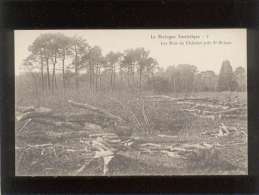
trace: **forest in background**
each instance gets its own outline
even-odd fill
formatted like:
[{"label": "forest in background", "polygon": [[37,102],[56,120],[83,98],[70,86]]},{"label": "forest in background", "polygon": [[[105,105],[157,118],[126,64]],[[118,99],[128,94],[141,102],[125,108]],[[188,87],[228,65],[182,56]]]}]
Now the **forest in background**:
[{"label": "forest in background", "polygon": [[152,91],[155,93],[184,93],[201,92],[230,91],[246,91],[246,83],[247,78],[245,69],[241,66],[233,70],[230,61],[226,59],[220,64],[221,68],[218,74],[210,70],[200,72],[196,66],[188,64],[168,65],[166,69],[162,68],[157,61],[150,55],[149,51],[144,48],[125,49],[123,52],[110,52],[106,55],[103,55],[102,50],[99,46],[90,46],[84,38],[77,36],[70,37],[60,33],[45,33],[36,38],[28,49],[30,53],[23,62],[22,67],[24,71],[17,79],[18,81],[29,80],[32,86],[35,95],[40,95],[43,93],[53,93],[59,89],[65,90],[74,89],[78,89],[82,86],[88,88],[90,93],[93,94],[98,91],[130,90],[138,92],[147,91]]}]

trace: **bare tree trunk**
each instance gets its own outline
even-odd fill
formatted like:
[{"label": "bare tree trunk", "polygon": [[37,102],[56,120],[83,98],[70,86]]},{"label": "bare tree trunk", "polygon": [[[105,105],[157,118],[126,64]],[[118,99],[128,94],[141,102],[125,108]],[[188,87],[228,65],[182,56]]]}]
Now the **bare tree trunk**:
[{"label": "bare tree trunk", "polygon": [[98,65],[96,65],[95,72],[95,91],[97,91],[98,85]]},{"label": "bare tree trunk", "polygon": [[89,62],[88,67],[88,76],[89,88],[90,93],[91,91],[91,62]]},{"label": "bare tree trunk", "polygon": [[99,89],[101,89],[101,67],[99,67]]},{"label": "bare tree trunk", "polygon": [[76,89],[80,88],[79,87],[79,85],[78,72],[77,65],[76,64],[75,73],[75,81]]},{"label": "bare tree trunk", "polygon": [[139,76],[139,86],[141,92],[142,84],[142,69],[140,69]]},{"label": "bare tree trunk", "polygon": [[134,65],[131,66],[132,82],[134,84],[132,84],[134,88],[135,84],[135,76],[134,72],[135,74]]},{"label": "bare tree trunk", "polygon": [[111,67],[110,80],[110,87],[112,91],[113,89],[113,67]]},{"label": "bare tree trunk", "polygon": [[55,53],[54,59],[52,61],[53,65],[52,78],[52,92],[54,92],[54,89],[57,88],[56,77],[56,66],[57,58]]},{"label": "bare tree trunk", "polygon": [[99,89],[102,89],[102,76],[100,72],[99,83]]},{"label": "bare tree trunk", "polygon": [[33,80],[34,85],[32,86],[34,86],[34,90],[33,90],[35,94],[36,97],[38,97],[38,93],[39,95],[38,90],[38,86],[37,82],[38,84],[37,77],[32,71],[31,73],[32,77],[34,81]]},{"label": "bare tree trunk", "polygon": [[115,89],[116,85],[115,87],[116,83],[116,66],[114,64],[113,69],[113,89]]},{"label": "bare tree trunk", "polygon": [[51,87],[50,80],[50,75],[49,64],[49,60],[50,59],[46,58],[46,62],[47,72],[47,79],[48,89],[52,88]]},{"label": "bare tree trunk", "polygon": [[122,84],[123,78],[123,74],[121,66],[119,72],[120,76],[120,80]]},{"label": "bare tree trunk", "polygon": [[62,75],[63,89],[67,88],[66,87],[65,82],[65,49],[64,51],[62,61]]},{"label": "bare tree trunk", "polygon": [[174,80],[174,92],[176,92],[175,85],[175,77]]},{"label": "bare tree trunk", "polygon": [[152,70],[151,75],[151,87],[153,91],[154,89],[154,72]]},{"label": "bare tree trunk", "polygon": [[74,48],[75,48],[75,81],[76,89],[80,88],[79,87],[78,72],[78,56],[76,44]]},{"label": "bare tree trunk", "polygon": [[44,92],[44,68],[43,70],[44,67],[42,55],[40,56],[41,64],[41,83],[42,89]]},{"label": "bare tree trunk", "polygon": [[95,72],[94,68],[95,68],[92,62],[90,62],[89,67],[89,80],[90,84],[89,82],[90,86],[90,91],[93,95],[94,92],[95,84],[95,74],[94,76]]},{"label": "bare tree trunk", "polygon": [[91,94],[93,92],[92,89],[93,91],[92,86],[93,88],[92,83],[92,66],[90,62],[89,67],[89,84]]},{"label": "bare tree trunk", "polygon": [[130,86],[130,67],[128,67],[127,75],[127,79],[128,87]]}]

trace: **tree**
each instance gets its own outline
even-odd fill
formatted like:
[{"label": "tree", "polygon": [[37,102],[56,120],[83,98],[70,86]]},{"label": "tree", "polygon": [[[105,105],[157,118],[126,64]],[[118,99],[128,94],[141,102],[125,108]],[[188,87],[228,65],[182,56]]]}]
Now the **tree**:
[{"label": "tree", "polygon": [[218,91],[232,91],[234,87],[234,82],[233,84],[234,79],[233,74],[232,67],[229,60],[224,60],[222,64],[219,75],[218,83],[217,87]]},{"label": "tree", "polygon": [[197,91],[214,91],[216,90],[217,82],[217,77],[214,71],[204,71],[202,72],[201,72],[195,76],[195,82],[194,86]]},{"label": "tree", "polygon": [[146,74],[151,74],[149,73],[155,69],[153,68],[157,65],[157,61],[150,57],[149,56],[149,51],[147,51],[143,48],[137,48],[135,49],[129,49],[124,51],[124,55],[122,60],[121,63],[121,69],[124,68],[127,70],[127,80],[128,86],[132,86],[131,87],[135,86],[135,70],[138,74],[138,78],[137,83],[140,90],[141,90],[142,86],[143,76],[146,72]]},{"label": "tree", "polygon": [[93,93],[98,87],[98,79],[99,81],[99,85],[101,85],[100,81],[101,77],[101,70],[102,66],[105,62],[104,58],[102,54],[101,48],[97,46],[93,46],[95,47],[90,48],[88,52],[83,56],[83,59],[87,65],[88,73],[89,77],[89,81],[90,91]]},{"label": "tree", "polygon": [[177,92],[190,92],[193,90],[194,84],[195,73],[197,72],[197,67],[193,65],[185,64],[180,64],[176,66],[175,81],[175,87]]},{"label": "tree", "polygon": [[66,65],[65,63],[67,58],[72,55],[72,47],[71,49],[72,42],[71,38],[64,35],[60,33],[58,37],[59,51],[59,57],[61,58],[62,64],[62,81],[64,90],[66,88],[66,84],[65,69]]},{"label": "tree", "polygon": [[177,74],[177,70],[175,66],[168,66],[166,70],[166,77],[168,78],[170,85],[170,90],[174,92],[176,91],[176,84]]},{"label": "tree", "polygon": [[46,66],[47,72],[47,86],[49,90],[50,88],[50,79],[49,62],[50,54],[47,47],[48,47],[49,38],[49,34],[42,34],[34,40],[34,42],[30,45],[28,49],[34,57],[36,59],[40,59],[40,63],[41,69],[40,67],[41,74],[42,90],[44,90],[44,61]]},{"label": "tree", "polygon": [[[131,83],[133,83],[134,86],[134,79],[135,63],[135,53],[133,49],[128,49],[124,51],[124,54],[123,59],[121,63],[121,67],[126,69],[127,71],[127,84],[129,88],[131,85]],[[131,81],[132,79],[132,82]]]},{"label": "tree", "polygon": [[[56,66],[58,62],[58,57],[59,59],[62,55],[63,69],[63,78],[64,80],[65,64],[64,65],[65,61],[66,52],[64,51],[67,51],[70,45],[70,38],[67,37],[60,33],[44,33],[46,34],[42,34],[38,37],[35,40],[29,48],[29,50],[35,57],[40,59],[41,69],[40,68],[41,73],[42,87],[44,90],[44,65],[46,66],[47,76],[47,85],[49,90],[51,88],[54,92],[54,88],[57,88],[56,71]],[[50,75],[50,65],[49,67],[50,61],[52,64],[52,75]]]},{"label": "tree", "polygon": [[106,63],[107,66],[106,66],[110,71],[110,86],[112,90],[114,89],[116,81],[115,78],[116,80],[116,65],[118,65],[118,63],[119,63],[122,56],[122,54],[120,53],[109,52],[105,57]]},{"label": "tree", "polygon": [[57,88],[56,73],[56,66],[60,48],[60,43],[59,39],[60,33],[56,33],[54,34],[48,34],[49,42],[47,49],[49,50],[50,58],[50,59],[52,63],[52,81],[51,79],[52,87],[52,91],[54,91],[54,88]]},{"label": "tree", "polygon": [[137,68],[139,75],[139,88],[141,92],[142,84],[142,79],[143,73],[147,68],[149,65],[150,67],[153,62],[153,59],[148,57],[149,55],[149,51],[147,51],[143,48],[137,48],[135,51],[135,62],[137,66]]},{"label": "tree", "polygon": [[[38,96],[39,92],[38,87],[39,89],[38,84],[38,79],[37,74],[39,71],[39,69],[37,65],[38,61],[36,56],[32,54],[30,54],[25,60],[24,58],[23,64],[24,68],[29,72],[32,77],[34,86],[35,95]],[[41,79],[41,83],[43,83],[42,81]]]},{"label": "tree", "polygon": [[88,51],[89,51],[90,47],[86,41],[86,40],[81,37],[74,36],[71,40],[71,50],[74,57],[72,63],[74,66],[75,79],[75,83],[77,90],[79,87],[79,70],[84,67],[83,66],[82,60],[83,56],[85,56]]},{"label": "tree", "polygon": [[[150,87],[153,88],[153,81],[152,83],[154,76],[154,74],[158,67],[158,63],[155,59],[150,57],[149,61],[149,65],[146,67],[147,83],[152,86]],[[148,88],[150,88],[149,86]]]},{"label": "tree", "polygon": [[244,68],[242,67],[237,67],[235,71],[234,72],[235,81],[237,82],[238,86],[238,90],[241,91],[245,91],[246,89],[246,82],[247,84],[246,80],[247,80],[246,76],[246,72]]},{"label": "tree", "polygon": [[152,78],[152,85],[154,92],[159,93],[168,93],[168,92],[170,88],[170,84],[166,78],[162,76],[156,76]]}]

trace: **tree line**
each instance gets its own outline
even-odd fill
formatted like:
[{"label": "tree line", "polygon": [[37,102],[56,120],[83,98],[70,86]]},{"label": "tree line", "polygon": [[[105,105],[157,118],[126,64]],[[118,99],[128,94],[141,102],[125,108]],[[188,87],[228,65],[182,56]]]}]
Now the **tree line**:
[{"label": "tree line", "polygon": [[98,46],[90,46],[83,37],[76,36],[70,37],[60,33],[46,33],[38,36],[28,48],[30,53],[24,61],[23,65],[33,77],[41,91],[54,92],[59,88],[65,89],[72,88],[79,89],[81,85],[87,86],[92,94],[99,90],[113,90],[125,88],[129,89],[146,90],[153,90],[157,92],[179,92],[202,91],[242,91],[246,90],[246,75],[244,67],[238,67],[234,72],[228,59],[222,63],[221,69],[219,75],[212,71],[207,71],[199,72],[195,65],[182,64],[175,66],[169,66],[165,71],[160,67],[156,59],[151,57],[149,51],[144,48],[127,49],[122,52],[111,52],[103,56],[102,49]]},{"label": "tree line", "polygon": [[222,62],[220,71],[218,75],[213,71],[209,70],[199,72],[196,66],[187,64],[182,64],[175,66],[170,66],[165,70],[160,70],[157,75],[155,89],[159,91],[184,92],[189,92],[212,91],[247,91],[247,77],[245,69],[242,67],[237,67],[233,72],[232,66],[229,60],[226,60]]}]

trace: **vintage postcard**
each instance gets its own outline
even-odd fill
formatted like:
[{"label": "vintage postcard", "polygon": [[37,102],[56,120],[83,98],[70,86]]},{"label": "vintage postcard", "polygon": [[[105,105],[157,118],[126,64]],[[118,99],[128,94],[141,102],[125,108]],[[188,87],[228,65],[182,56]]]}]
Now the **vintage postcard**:
[{"label": "vintage postcard", "polygon": [[15,160],[16,176],[145,176],[162,175],[167,176],[184,175],[248,175],[247,82],[247,29],[135,29],[113,30],[15,30]]}]

